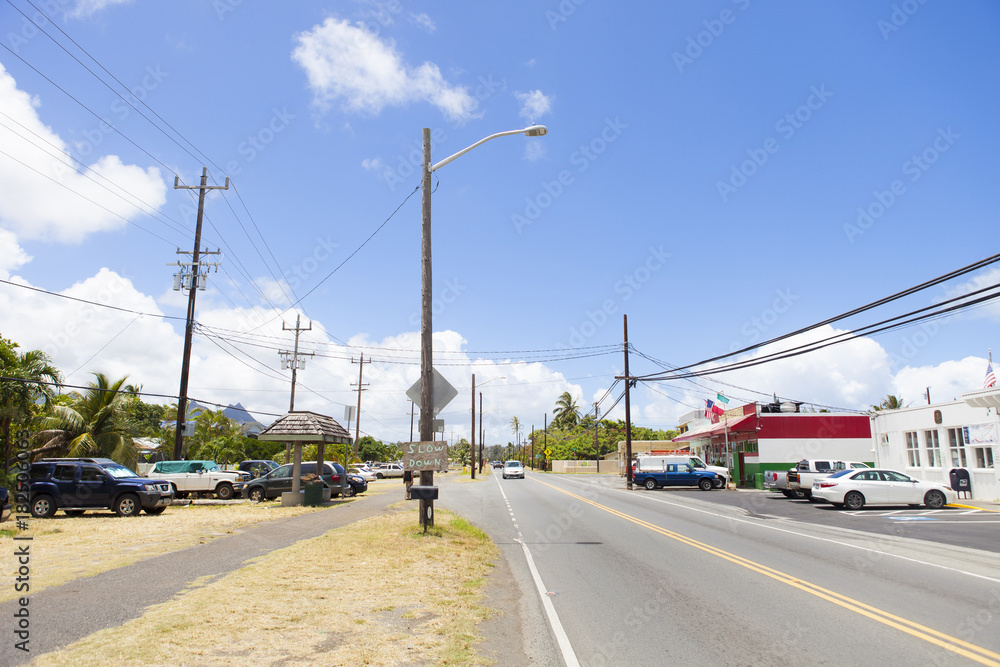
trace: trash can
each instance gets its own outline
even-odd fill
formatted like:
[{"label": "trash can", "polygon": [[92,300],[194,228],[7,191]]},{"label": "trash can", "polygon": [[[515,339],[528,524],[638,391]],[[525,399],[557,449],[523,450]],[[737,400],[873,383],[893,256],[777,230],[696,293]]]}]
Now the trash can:
[{"label": "trash can", "polygon": [[305,485],[304,490],[304,500],[303,504],[307,506],[320,506],[323,502],[323,482],[313,482]]},{"label": "trash can", "polygon": [[756,489],[760,490],[764,490],[764,473],[754,473],[754,485]]}]

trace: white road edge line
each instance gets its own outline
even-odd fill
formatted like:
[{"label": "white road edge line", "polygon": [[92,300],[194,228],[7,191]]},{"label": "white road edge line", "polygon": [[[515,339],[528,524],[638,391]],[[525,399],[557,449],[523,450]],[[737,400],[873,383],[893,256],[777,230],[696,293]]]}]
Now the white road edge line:
[{"label": "white road edge line", "polygon": [[[515,528],[517,535],[516,541],[520,544],[539,596],[542,605],[567,667],[579,667],[579,663],[574,650],[556,612],[542,580],[538,572],[529,549],[523,540],[520,532],[515,522]],[[513,511],[497,477],[497,485],[506,504],[513,520]]]}]

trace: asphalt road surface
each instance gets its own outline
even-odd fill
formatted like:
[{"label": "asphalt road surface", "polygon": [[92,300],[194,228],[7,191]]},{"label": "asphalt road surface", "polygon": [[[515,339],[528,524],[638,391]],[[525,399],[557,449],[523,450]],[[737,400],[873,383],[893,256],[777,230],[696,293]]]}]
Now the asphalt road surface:
[{"label": "asphalt road surface", "polygon": [[510,565],[512,596],[517,595],[531,630],[519,645],[512,635],[510,665],[526,656],[537,664],[558,664],[537,651],[551,650],[564,665],[713,664],[945,665],[976,664],[1000,665],[1000,557],[997,553],[900,535],[895,531],[857,531],[859,517],[839,517],[854,527],[791,520],[718,501],[726,492],[672,492],[627,491],[619,478],[545,475],[529,471],[524,480],[502,480],[497,475],[469,484],[443,483],[439,504],[464,516],[493,536]]}]

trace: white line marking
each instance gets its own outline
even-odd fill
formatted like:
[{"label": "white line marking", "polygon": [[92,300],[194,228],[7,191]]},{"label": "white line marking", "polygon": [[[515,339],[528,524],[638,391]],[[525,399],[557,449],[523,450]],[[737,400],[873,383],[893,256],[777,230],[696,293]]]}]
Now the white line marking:
[{"label": "white line marking", "polygon": [[992,577],[900,555],[881,550],[851,544],[828,538],[805,534],[771,525],[730,516],[724,516],[718,513],[683,505],[642,494],[638,494],[622,489],[611,489],[620,493],[628,494],[634,497],[640,497],[650,501],[657,502],[692,511],[710,515],[723,520],[747,524],[762,528],[790,534],[805,538],[828,542],[845,547],[892,557],[911,562],[941,569],[1000,584],[1000,578]]},{"label": "white line marking", "polygon": [[[516,540],[521,546],[534,583],[539,594],[540,600],[567,667],[579,667],[579,663],[572,646],[555,610],[547,590],[538,572],[529,549],[523,540],[520,532],[515,521]],[[510,506],[509,501],[498,481],[497,485],[499,489],[513,521],[513,512]]]}]

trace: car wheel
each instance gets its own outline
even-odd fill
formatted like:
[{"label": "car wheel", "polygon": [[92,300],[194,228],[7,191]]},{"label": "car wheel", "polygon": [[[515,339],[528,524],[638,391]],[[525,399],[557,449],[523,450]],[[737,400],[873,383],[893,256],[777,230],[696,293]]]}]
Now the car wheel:
[{"label": "car wheel", "polygon": [[215,492],[218,499],[223,500],[229,500],[233,498],[234,494],[234,490],[232,485],[228,483],[221,483],[216,488]]},{"label": "car wheel", "polygon": [[353,486],[349,484],[344,490],[343,497],[347,498],[354,497],[356,494],[355,490]]},{"label": "car wheel", "polygon": [[383,477],[382,473],[376,473],[376,479],[379,480],[383,479]]},{"label": "car wheel", "polygon": [[652,478],[647,478],[644,483],[644,487],[648,490],[656,490],[656,481]]},{"label": "car wheel", "polygon": [[55,504],[53,500],[50,496],[43,495],[35,498],[31,505],[31,514],[37,518],[49,518],[53,516],[56,510]]},{"label": "car wheel", "polygon": [[859,510],[863,508],[865,503],[864,497],[861,493],[854,491],[850,491],[844,498],[844,505],[851,510]]},{"label": "car wheel", "polygon": [[713,480],[712,479],[713,487],[717,489],[721,488],[725,485],[725,481],[721,478],[718,477]]},{"label": "car wheel", "polygon": [[165,510],[166,506],[147,508],[144,510],[147,514],[152,515],[158,515],[162,514]]},{"label": "car wheel", "polygon": [[791,490],[792,498],[797,499],[805,499],[809,497],[805,491],[801,490]]},{"label": "car wheel", "polygon": [[794,498],[794,493],[790,490],[781,490],[781,493],[787,498]]},{"label": "car wheel", "polygon": [[924,504],[931,509],[941,509],[946,503],[946,499],[943,493],[937,490],[932,490],[927,492],[924,498]]},{"label": "car wheel", "polygon": [[85,510],[63,510],[67,516],[76,517],[83,515],[85,512]]},{"label": "car wheel", "polygon": [[699,482],[698,486],[702,491],[708,491],[712,489],[713,483],[711,479],[707,478],[702,478]]},{"label": "car wheel", "polygon": [[134,494],[123,494],[115,503],[115,511],[119,516],[128,517],[137,516],[141,508],[138,497]]},{"label": "car wheel", "polygon": [[250,500],[255,503],[259,503],[266,500],[266,495],[264,489],[258,486],[251,489],[249,496]]}]

